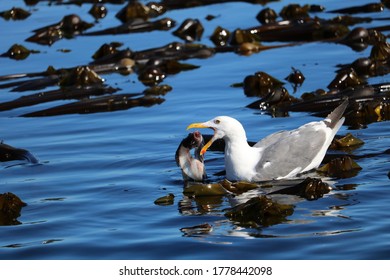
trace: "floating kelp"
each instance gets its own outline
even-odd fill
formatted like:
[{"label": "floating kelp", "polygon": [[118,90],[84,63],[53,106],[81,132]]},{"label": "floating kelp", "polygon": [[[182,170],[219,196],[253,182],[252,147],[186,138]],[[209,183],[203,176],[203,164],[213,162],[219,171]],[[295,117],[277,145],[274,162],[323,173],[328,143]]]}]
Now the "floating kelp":
[{"label": "floating kelp", "polygon": [[269,193],[268,195],[277,194],[283,194],[296,195],[307,199],[308,200],[315,200],[320,198],[331,190],[331,187],[320,179],[307,177],[303,182],[302,182],[296,185],[290,187],[284,188],[274,192]]},{"label": "floating kelp", "polygon": [[345,157],[332,159],[330,162],[317,169],[317,171],[321,173],[325,173],[327,176],[339,178],[347,178],[356,176],[358,172],[362,169],[351,157],[345,156],[343,156]]},{"label": "floating kelp", "polygon": [[[123,44],[119,42],[113,42],[109,43],[106,43],[101,46],[92,56],[93,59],[96,60],[119,52],[118,48],[122,46],[123,46]],[[130,53],[129,57],[131,55],[131,51]],[[111,63],[113,62],[112,60]]]},{"label": "floating kelp", "polygon": [[267,49],[270,47],[265,47],[259,43],[257,42],[245,42],[241,44],[236,48],[236,52],[239,54],[248,56],[259,52],[265,49]]},{"label": "floating kelp", "polygon": [[[160,3],[161,4],[169,10],[176,9],[183,9],[195,7],[211,5],[216,4],[232,2],[237,2],[237,0],[202,0],[192,1],[172,0],[161,0]],[[276,1],[274,0],[239,0],[239,1],[248,3],[257,4],[261,4],[263,5],[269,2]]]},{"label": "floating kelp", "polygon": [[384,4],[380,3],[369,3],[371,4],[367,4],[359,6],[354,6],[346,8],[339,9],[328,11],[330,13],[340,13],[351,14],[364,13],[381,12],[385,9]]},{"label": "floating kelp", "polygon": [[245,203],[236,206],[228,210],[225,214],[225,216],[234,222],[241,226],[254,228],[265,227],[281,223],[287,221],[287,217],[293,214],[294,210],[294,205],[280,204],[274,201],[270,198],[262,195],[257,197],[252,198]]},{"label": "floating kelp", "polygon": [[13,20],[23,20],[27,18],[31,15],[31,13],[21,8],[13,7],[12,9],[5,11],[0,12],[0,17],[4,18],[4,19],[8,20],[12,19]]},{"label": "floating kelp", "polygon": [[336,136],[333,140],[331,145],[330,146],[331,149],[339,149],[352,148],[356,148],[361,146],[365,143],[363,141],[358,138],[354,136],[350,133],[348,133],[343,137],[339,138]]},{"label": "floating kelp", "polygon": [[226,29],[219,26],[217,26],[214,31],[212,35],[211,34],[210,39],[214,44],[215,46],[219,47],[223,47],[227,46],[229,41],[230,35],[230,31]]},{"label": "floating kelp", "polygon": [[291,72],[285,79],[293,85],[294,91],[295,92],[298,87],[302,85],[305,79],[305,78],[301,71],[292,67],[292,71]]},{"label": "floating kelp", "polygon": [[28,151],[27,150],[13,147],[2,142],[0,142],[0,161],[3,162],[17,160],[23,160],[27,161],[31,163],[38,163],[38,159],[32,154]]},{"label": "floating kelp", "polygon": [[39,77],[39,78],[22,81],[12,82],[0,85],[1,88],[15,87],[10,91],[17,92],[39,90],[52,86],[72,87],[96,85],[102,85],[105,80],[98,75],[101,73],[109,73],[118,72],[121,74],[127,74],[131,73],[134,65],[134,61],[130,59],[120,59],[117,63],[113,64],[82,66],[77,66],[73,68],[66,68],[55,69],[50,65],[46,71],[31,73],[25,73],[3,76],[0,77],[0,81],[12,79]]},{"label": "floating kelp", "polygon": [[200,21],[196,19],[186,19],[178,28],[178,29],[173,32],[174,35],[188,42],[198,41],[201,40],[202,34],[203,36],[204,29]]},{"label": "floating kelp", "polygon": [[19,92],[37,90],[41,90],[46,88],[47,87],[54,86],[58,84],[60,77],[61,76],[55,75],[50,75],[50,76],[33,79],[28,80],[26,81],[13,83],[6,85],[2,85],[6,87],[11,86],[13,86],[18,85],[12,89],[11,92]]},{"label": "floating kelp", "polygon": [[390,98],[385,98],[381,99],[377,98],[379,99],[374,99],[361,102],[357,102],[351,105],[351,112],[345,122],[352,127],[358,129],[365,127],[365,125],[370,123],[388,120],[390,120]]},{"label": "floating kelp", "polygon": [[171,193],[167,195],[159,198],[154,201],[154,204],[164,206],[173,205],[174,201],[174,196],[175,198],[174,194]]},{"label": "floating kelp", "polygon": [[330,83],[327,87],[331,89],[343,90],[349,88],[353,88],[357,86],[365,84],[365,81],[359,77],[353,68],[349,68],[339,72],[334,79]]},{"label": "floating kelp", "polygon": [[60,115],[69,114],[84,114],[113,111],[130,109],[130,108],[142,106],[147,107],[160,104],[165,101],[163,98],[149,96],[145,96],[137,98],[134,98],[134,94],[118,94],[80,101],[58,106],[48,109],[38,111],[21,115],[21,117],[39,117]]},{"label": "floating kelp", "polygon": [[39,51],[34,50],[30,50],[23,46],[24,45],[17,44],[13,44],[7,52],[0,55],[0,57],[8,57],[12,59],[18,60],[22,60],[27,58],[31,53],[39,53]]},{"label": "floating kelp", "polygon": [[178,62],[180,61],[167,59],[168,60],[154,59],[149,59],[145,65],[138,64],[138,68],[139,80],[143,82],[144,84],[148,85],[156,83],[157,84],[161,82],[167,76],[165,75],[170,75],[177,74],[182,71],[186,71],[195,69],[199,68],[199,66],[183,63]]},{"label": "floating kelp", "polygon": [[272,42],[276,41],[283,42],[289,41],[290,42],[306,42],[328,40],[336,40],[344,37],[350,32],[347,26],[340,24],[334,23],[316,18],[314,19],[307,18],[299,21],[291,20],[267,24],[261,26],[243,30],[243,34],[252,34],[251,38],[255,39],[257,37],[263,42]]},{"label": "floating kelp", "polygon": [[90,14],[96,19],[100,19],[104,18],[107,14],[108,13],[107,9],[104,5],[100,4],[94,4],[89,11],[89,15]]},{"label": "floating kelp", "polygon": [[343,38],[338,41],[338,43],[346,45],[352,48],[353,50],[358,51],[362,51],[367,48],[370,40],[370,35],[368,30],[364,28],[360,27],[356,27],[358,28],[355,28]]},{"label": "floating kelp", "polygon": [[86,66],[80,66],[73,68],[63,69],[65,68],[58,69],[58,70],[51,66],[49,66],[46,71],[31,73],[18,74],[5,76],[0,78],[5,80],[10,79],[14,79],[28,77],[38,77],[40,78],[32,79],[20,82],[13,82],[8,84],[4,84],[0,86],[0,88],[15,87],[10,91],[18,92],[35,90],[39,90],[50,86],[59,85],[63,80],[64,86],[80,85],[85,84],[86,86],[88,82],[94,81],[97,83],[98,78],[97,74]]},{"label": "floating kelp", "polygon": [[[368,23],[372,22],[373,19],[370,17],[358,17],[346,15],[340,15],[331,19],[330,18],[330,22],[341,24],[345,25],[350,26],[356,25],[362,23]],[[365,29],[364,27],[363,29]]]},{"label": "floating kelp", "polygon": [[[113,4],[121,4],[125,3],[125,0],[79,0],[49,0],[50,4],[63,5],[75,5],[80,6],[84,4],[94,4],[97,2],[101,3],[102,4],[108,3]],[[43,0],[24,0],[24,3],[25,1],[27,5],[34,5],[39,1],[45,1]],[[56,3],[51,3],[54,2]]]},{"label": "floating kelp", "polygon": [[44,45],[51,45],[55,42],[63,38],[72,38],[77,35],[90,28],[94,25],[93,24],[85,22],[78,16],[74,14],[66,16],[59,22],[55,24],[34,30],[32,31],[36,34],[26,39],[26,41],[32,42]]},{"label": "floating kelp", "polygon": [[113,48],[111,53],[101,53],[99,52],[100,48],[96,54],[96,57],[94,61],[89,64],[91,65],[110,65],[108,64],[114,65],[116,64],[123,59],[132,59],[134,55],[133,51],[128,48],[124,50],[117,50]]},{"label": "floating kelp", "polygon": [[[342,90],[336,88],[327,92],[325,91],[306,93],[302,95],[303,100],[292,97],[280,91],[276,90],[269,95],[257,101],[250,103],[247,107],[255,109],[265,110],[277,116],[282,116],[290,111],[297,112],[312,112],[317,116],[323,117],[340,104],[346,96],[351,101],[346,116],[346,124],[352,127],[360,128],[366,124],[390,119],[389,105],[390,103],[390,87],[387,82],[382,84],[369,85],[363,84],[353,86],[349,86]],[[346,79],[338,79],[339,84],[335,83],[338,86],[345,87],[346,82],[350,77]],[[339,75],[342,77],[349,76],[344,73]]]},{"label": "floating kelp", "polygon": [[0,195],[0,225],[4,226],[5,225],[17,225],[21,223],[16,219],[20,216],[20,213],[21,209],[27,205],[26,203],[22,201],[19,197],[12,193],[8,192],[7,193],[1,194]]},{"label": "floating kelp", "polygon": [[197,182],[187,182],[187,183],[184,188],[183,192],[185,196],[191,197],[212,196],[220,196],[225,195],[229,193],[221,184],[217,183],[209,184],[205,184]]},{"label": "floating kelp", "polygon": [[69,71],[66,71],[66,74],[59,80],[59,84],[61,87],[70,86],[86,86],[90,85],[103,84],[104,80],[103,78],[102,78],[94,71],[87,66],[81,66],[74,68]]},{"label": "floating kelp", "polygon": [[264,8],[266,9],[263,9],[257,14],[256,19],[262,24],[268,24],[275,23],[278,15],[277,14],[274,9],[268,8]]},{"label": "floating kelp", "polygon": [[197,226],[185,227],[181,228],[180,231],[184,233],[185,236],[194,237],[192,236],[197,236],[210,233],[211,232],[213,228],[210,224],[206,223],[205,224],[195,225]]},{"label": "floating kelp", "polygon": [[145,5],[137,1],[129,1],[129,3],[116,14],[116,17],[122,21],[124,23],[136,19],[141,19],[146,20],[150,18],[158,17],[166,12],[164,5],[162,5],[156,2],[151,2]]},{"label": "floating kelp", "polygon": [[[14,79],[29,78],[45,76],[57,75],[60,74],[56,71],[60,71],[62,70],[57,70],[52,66],[48,66],[46,70],[44,71],[28,73],[8,74],[9,75],[0,76],[0,81],[12,80]],[[24,82],[12,82],[8,84],[4,84],[0,85],[0,88],[4,88],[13,87],[19,85]]]},{"label": "floating kelp", "polygon": [[138,80],[147,86],[153,86],[157,85],[162,82],[165,78],[166,76],[164,72],[158,67],[154,66],[150,66],[148,67],[144,67],[140,72],[138,76]]},{"label": "floating kelp", "polygon": [[41,92],[21,97],[11,101],[0,103],[0,111],[4,111],[39,104],[60,100],[75,99],[89,98],[93,96],[97,96],[102,95],[115,93],[118,89],[110,87],[106,87],[101,85],[91,85],[93,86],[77,87],[68,87],[56,90]]},{"label": "floating kelp", "polygon": [[296,20],[310,18],[309,14],[310,6],[308,5],[301,6],[298,4],[290,4],[288,5],[283,7],[279,14],[284,20]]},{"label": "floating kelp", "polygon": [[390,56],[390,44],[386,41],[379,41],[375,44],[374,44],[371,50],[370,57],[373,60],[382,62],[384,64],[389,64]]},{"label": "floating kelp", "polygon": [[125,34],[141,32],[147,32],[157,30],[169,30],[175,26],[175,21],[169,18],[164,18],[159,20],[149,22],[142,19],[138,19],[130,20],[117,27],[108,28],[103,30],[88,32],[82,34],[88,36],[108,35]]},{"label": "floating kelp", "polygon": [[139,63],[146,64],[150,59],[167,60],[185,60],[195,58],[209,58],[215,54],[215,50],[207,46],[200,44],[186,43],[186,44],[174,42],[164,46],[140,51],[134,53],[133,59]]},{"label": "floating kelp", "polygon": [[253,102],[246,106],[248,108],[266,110],[271,113],[272,116],[277,116],[282,117],[287,116],[287,112],[279,109],[288,106],[297,102],[297,99],[289,94],[287,90],[283,87],[279,87],[260,100]]},{"label": "floating kelp", "polygon": [[244,30],[239,28],[235,30],[231,33],[231,34],[229,42],[230,45],[240,45],[244,43],[249,43],[260,42],[260,40],[261,40],[259,36],[256,32],[252,32],[252,30]]},{"label": "floating kelp", "polygon": [[172,90],[172,87],[168,85],[158,85],[147,88],[142,92],[146,95],[153,95],[155,96],[168,94],[167,93]]},{"label": "floating kelp", "polygon": [[231,182],[226,179],[218,183],[220,184],[227,190],[235,194],[239,194],[261,187],[261,185],[255,183],[243,181],[237,182]]},{"label": "floating kelp", "polygon": [[253,75],[249,75],[244,78],[243,87],[245,95],[249,97],[257,96],[260,97],[265,97],[276,89],[283,85],[284,83],[277,79],[264,72],[260,71],[261,72],[257,72]]}]

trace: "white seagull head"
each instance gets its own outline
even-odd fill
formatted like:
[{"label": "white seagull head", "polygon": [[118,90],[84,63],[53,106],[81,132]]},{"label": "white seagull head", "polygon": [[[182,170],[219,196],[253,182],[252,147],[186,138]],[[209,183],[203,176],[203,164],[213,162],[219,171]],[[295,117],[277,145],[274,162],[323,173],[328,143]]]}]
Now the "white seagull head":
[{"label": "white seagull head", "polygon": [[188,126],[187,129],[196,128],[209,128],[213,129],[214,133],[213,137],[210,140],[203,148],[201,151],[202,156],[216,139],[224,139],[228,141],[236,138],[246,140],[246,134],[244,129],[241,123],[235,119],[231,117],[227,116],[219,116],[203,123],[193,123]]}]

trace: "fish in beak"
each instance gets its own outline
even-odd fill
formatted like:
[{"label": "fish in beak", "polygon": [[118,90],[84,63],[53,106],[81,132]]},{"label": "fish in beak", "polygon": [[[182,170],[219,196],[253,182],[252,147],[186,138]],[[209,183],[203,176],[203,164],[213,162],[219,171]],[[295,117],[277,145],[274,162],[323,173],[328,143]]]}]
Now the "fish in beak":
[{"label": "fish in beak", "polygon": [[220,139],[216,135],[217,130],[214,127],[210,126],[209,122],[204,122],[206,123],[194,123],[190,124],[187,128],[187,130],[193,128],[209,128],[213,129],[214,133],[213,137],[207,142],[201,150],[200,153],[200,155],[204,155],[207,150],[212,144],[215,140]]}]

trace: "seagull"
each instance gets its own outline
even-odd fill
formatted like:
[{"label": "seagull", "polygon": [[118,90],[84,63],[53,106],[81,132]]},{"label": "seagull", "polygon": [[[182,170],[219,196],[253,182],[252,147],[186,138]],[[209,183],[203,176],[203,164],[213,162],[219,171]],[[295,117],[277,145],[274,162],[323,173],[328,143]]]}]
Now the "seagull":
[{"label": "seagull", "polygon": [[[175,154],[175,158],[177,165],[181,168],[184,181],[188,181],[190,179],[197,181],[203,181],[207,177],[205,172],[204,159],[203,154],[201,154],[201,150],[204,146],[204,141],[202,135],[199,131],[192,132],[194,133],[189,133],[187,137],[182,140]],[[193,158],[190,152],[195,147],[194,156]]]},{"label": "seagull", "polygon": [[303,125],[296,129],[288,131],[280,131],[272,134],[266,137],[252,146],[248,144],[245,131],[241,123],[237,120],[228,116],[219,116],[203,123],[192,123],[186,129],[197,128],[210,128],[214,131],[214,135],[210,140],[202,149],[200,153],[202,156],[215,140],[223,138],[225,142],[225,155],[224,155],[226,174],[227,179],[233,181],[250,181],[252,182],[270,180],[288,179],[296,176],[301,173],[309,171],[316,168],[320,165],[333,138],[344,122],[343,114],[348,105],[348,100],[345,100],[324,119],[320,121],[311,122]]}]

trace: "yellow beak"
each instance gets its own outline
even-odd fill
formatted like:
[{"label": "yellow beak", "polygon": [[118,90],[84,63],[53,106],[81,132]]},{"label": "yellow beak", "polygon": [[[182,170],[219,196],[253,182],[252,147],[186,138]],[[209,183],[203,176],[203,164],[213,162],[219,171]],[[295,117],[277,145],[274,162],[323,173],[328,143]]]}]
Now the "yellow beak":
[{"label": "yellow beak", "polygon": [[[202,123],[191,123],[187,128],[187,130],[193,128],[212,128],[208,126],[207,126]],[[214,140],[212,137],[205,145],[200,152],[201,155],[204,155],[207,150],[211,145],[214,141]]]},{"label": "yellow beak", "polygon": [[205,124],[199,123],[193,123],[191,124],[187,127],[187,131],[188,130],[192,128],[208,128],[210,127],[203,125]]}]

